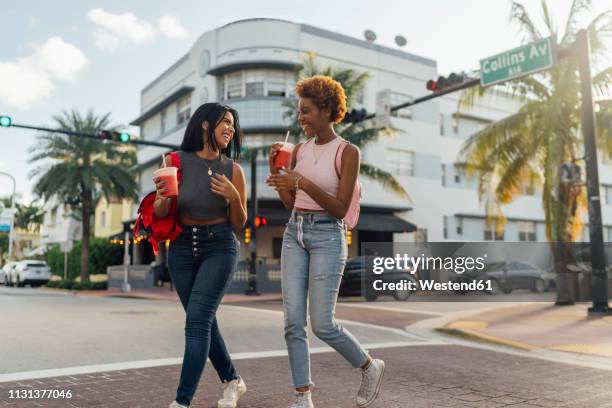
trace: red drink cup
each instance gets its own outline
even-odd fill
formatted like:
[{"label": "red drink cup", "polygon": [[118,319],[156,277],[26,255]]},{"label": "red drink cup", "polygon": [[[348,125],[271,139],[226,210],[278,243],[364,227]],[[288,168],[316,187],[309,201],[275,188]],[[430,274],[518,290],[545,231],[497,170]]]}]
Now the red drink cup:
[{"label": "red drink cup", "polygon": [[278,169],[285,168],[289,168],[291,161],[291,157],[294,146],[292,143],[285,142],[274,158],[274,163],[273,161],[274,168]]},{"label": "red drink cup", "polygon": [[167,193],[163,196],[168,197],[178,197],[178,186],[177,175],[178,167],[162,167],[154,172],[154,177],[158,177],[166,183],[165,188],[167,189]]}]

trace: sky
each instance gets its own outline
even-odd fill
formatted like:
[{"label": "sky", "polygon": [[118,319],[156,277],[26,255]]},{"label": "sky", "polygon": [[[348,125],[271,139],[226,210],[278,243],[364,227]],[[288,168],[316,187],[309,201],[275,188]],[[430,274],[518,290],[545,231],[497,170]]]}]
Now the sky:
[{"label": "sky", "polygon": [[[88,108],[99,114],[110,112],[113,124],[126,125],[140,114],[140,90],[187,52],[201,34],[233,21],[259,17],[277,18],[308,24],[362,39],[364,30],[371,29],[377,34],[377,44],[398,48],[393,39],[398,34],[408,39],[404,51],[437,60],[439,74],[478,68],[480,59],[520,45],[523,40],[516,27],[509,22],[510,4],[509,0],[380,0],[296,1],[236,0],[226,3],[203,0],[167,2],[158,0],[142,1],[81,1],[57,0],[50,2],[25,0],[3,7],[0,35],[0,115],[11,115],[15,123],[53,127],[53,116],[64,110],[77,109],[84,113]],[[36,135],[33,131],[0,128],[0,171],[15,176],[21,203],[35,199],[31,192],[33,183],[28,174],[35,166],[28,163],[28,149],[36,145]],[[548,0],[557,27],[564,27],[572,0]],[[607,7],[611,8],[606,0],[593,0],[593,9],[580,20],[583,26]],[[539,25],[543,20],[539,0],[522,0]],[[12,184],[9,178],[0,175],[0,197],[12,194]]]}]

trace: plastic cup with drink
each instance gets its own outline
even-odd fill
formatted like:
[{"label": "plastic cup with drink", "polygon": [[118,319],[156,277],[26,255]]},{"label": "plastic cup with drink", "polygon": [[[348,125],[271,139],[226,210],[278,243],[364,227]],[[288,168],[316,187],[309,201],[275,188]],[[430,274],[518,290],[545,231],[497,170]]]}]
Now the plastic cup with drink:
[{"label": "plastic cup with drink", "polygon": [[166,166],[165,159],[163,162],[163,167],[162,167],[154,172],[154,178],[160,178],[165,184],[165,188],[167,191],[164,196],[169,198],[173,198],[178,196],[178,182],[177,177],[178,167]]},{"label": "plastic cup with drink", "polygon": [[280,149],[274,158],[273,164],[276,169],[286,168],[290,168],[291,158],[292,152],[294,148],[294,145],[287,141],[290,133],[288,130],[285,140],[282,144]]}]

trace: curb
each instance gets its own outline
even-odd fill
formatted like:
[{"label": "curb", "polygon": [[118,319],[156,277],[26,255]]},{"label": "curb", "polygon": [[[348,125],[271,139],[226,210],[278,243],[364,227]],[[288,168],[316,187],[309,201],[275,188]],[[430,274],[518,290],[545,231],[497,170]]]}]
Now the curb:
[{"label": "curb", "polygon": [[530,344],[506,339],[482,333],[477,330],[468,328],[452,327],[454,323],[463,323],[461,322],[454,322],[447,326],[435,328],[434,330],[440,333],[462,338],[467,340],[471,340],[489,344],[499,345],[524,351],[530,351],[540,348]]}]

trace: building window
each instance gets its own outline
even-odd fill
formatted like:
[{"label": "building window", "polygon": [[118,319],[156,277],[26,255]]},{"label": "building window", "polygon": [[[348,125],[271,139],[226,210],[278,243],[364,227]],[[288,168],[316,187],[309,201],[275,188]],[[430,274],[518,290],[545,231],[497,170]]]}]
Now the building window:
[{"label": "building window", "polygon": [[441,166],[441,182],[442,186],[446,186],[446,166],[447,165],[443,164]]},{"label": "building window", "polygon": [[459,134],[459,117],[455,115],[453,117],[453,133],[455,134]]},{"label": "building window", "polygon": [[612,205],[612,186],[604,186],[604,191],[605,201],[606,205]]},{"label": "building window", "polygon": [[100,220],[100,224],[101,228],[106,228],[106,211],[102,211],[101,213]]},{"label": "building window", "polygon": [[[394,92],[390,92],[390,106],[395,106],[414,100],[411,96]],[[391,112],[391,116],[408,119],[412,119],[412,109],[410,106]]]},{"label": "building window", "polygon": [[443,237],[444,239],[448,239],[448,218],[447,216],[443,216]]},{"label": "building window", "polygon": [[531,242],[536,242],[536,226],[535,222],[525,221],[518,222],[519,237],[519,241],[526,242],[524,241]]},{"label": "building window", "polygon": [[177,125],[181,125],[188,120],[191,114],[191,96],[189,95],[178,101],[177,106]]},{"label": "building window", "polygon": [[456,231],[458,235],[462,235],[463,231],[463,218],[459,218],[461,217],[457,218],[457,222]]},{"label": "building window", "polygon": [[498,223],[494,221],[485,221],[484,240],[488,240],[503,241],[505,232],[503,229],[498,228]]},{"label": "building window", "polygon": [[464,166],[457,164],[455,164],[454,167],[454,182],[457,184],[461,183],[462,178],[464,175]]},{"label": "building window", "polygon": [[414,176],[414,152],[400,149],[387,149],[387,156],[388,170],[392,173],[398,175],[403,175]]},{"label": "building window", "polygon": [[445,121],[444,114],[440,114],[440,135],[443,136],[444,136],[445,132],[444,131]]},{"label": "building window", "polygon": [[160,131],[162,135],[165,134],[165,133],[167,129],[166,125],[167,123],[167,113],[166,109],[165,109],[161,111],[160,116],[160,127],[161,131]]},{"label": "building window", "polygon": [[264,90],[265,82],[265,70],[250,70],[245,72],[245,85],[246,97],[265,96]]},{"label": "building window", "polygon": [[56,224],[57,220],[57,207],[51,210],[50,217],[50,222],[52,225]]},{"label": "building window", "polygon": [[244,70],[224,75],[221,85],[221,94],[224,99],[230,99],[248,97],[258,97],[265,96],[288,97],[294,94],[294,89],[296,80],[294,71],[290,71],[267,69],[251,69],[249,70]]}]

